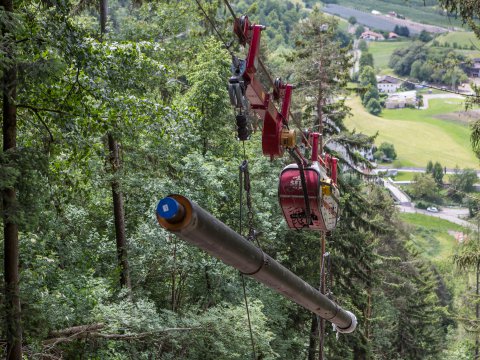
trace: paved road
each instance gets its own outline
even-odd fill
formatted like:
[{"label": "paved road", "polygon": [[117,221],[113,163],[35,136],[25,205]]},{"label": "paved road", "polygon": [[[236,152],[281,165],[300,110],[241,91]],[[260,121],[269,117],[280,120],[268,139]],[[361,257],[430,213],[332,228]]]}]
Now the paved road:
[{"label": "paved road", "polygon": [[[382,165],[378,165],[377,169],[372,170],[372,173],[377,173],[380,171],[384,171],[388,169],[395,169],[399,171],[400,172],[414,172],[423,173],[425,172],[425,168],[417,167],[411,167],[393,168],[392,166]],[[449,174],[453,174],[455,173],[455,169],[449,168],[448,167],[446,173]],[[477,169],[477,176],[479,176],[480,178],[480,170]]]},{"label": "paved road", "polygon": [[409,206],[398,205],[397,207],[400,212],[411,213],[418,213],[434,217],[441,218],[470,229],[477,230],[477,226],[467,221],[458,217],[463,217],[468,216],[468,209],[464,208],[446,208],[441,211],[437,213],[430,212],[425,210],[419,209]]},{"label": "paved road", "polygon": [[397,187],[394,183],[389,180],[391,179],[383,179],[384,185],[387,190],[389,190],[395,199],[397,201],[401,204],[406,206],[410,206],[411,202],[411,200],[408,196],[407,194]]},{"label": "paved road", "polygon": [[437,213],[431,212],[413,207],[411,203],[411,199],[392,182],[388,180],[383,179],[384,185],[392,194],[395,199],[400,203],[397,207],[401,212],[410,213],[418,213],[434,217],[438,217],[456,224],[475,230],[477,229],[477,226],[463,219],[464,218],[468,217],[470,211],[466,208],[445,208]]},{"label": "paved road", "polygon": [[428,109],[429,105],[429,100],[432,99],[446,99],[450,98],[465,99],[465,96],[457,94],[450,93],[446,93],[444,94],[424,94],[423,97],[423,106],[419,108],[422,109]]}]

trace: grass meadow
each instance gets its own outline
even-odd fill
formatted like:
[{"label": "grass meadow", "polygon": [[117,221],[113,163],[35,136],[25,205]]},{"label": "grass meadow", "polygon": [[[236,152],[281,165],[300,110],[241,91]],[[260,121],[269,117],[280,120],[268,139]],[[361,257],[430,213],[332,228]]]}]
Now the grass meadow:
[{"label": "grass meadow", "polygon": [[403,213],[399,215],[403,221],[409,224],[415,228],[413,235],[410,239],[415,249],[426,259],[439,261],[448,260],[450,256],[454,254],[457,243],[453,235],[449,234],[449,231],[464,232],[468,232],[463,227],[443,219],[426,215],[414,213]]},{"label": "grass meadow", "polygon": [[374,61],[374,67],[380,70],[384,70],[388,68],[388,64],[393,51],[399,48],[406,47],[411,44],[411,41],[391,41],[393,42],[385,41],[379,42],[368,42],[368,51],[372,54]]},{"label": "grass meadow", "polygon": [[376,142],[377,146],[384,142],[389,142],[394,144],[397,154],[397,167],[406,166],[425,167],[429,160],[438,161],[444,166],[451,168],[458,166],[462,168],[478,168],[479,163],[472,150],[469,139],[470,133],[468,126],[455,122],[438,119],[433,116],[463,110],[463,101],[459,99],[433,99],[429,101],[430,107],[426,110],[408,109],[384,110],[380,117],[369,114],[362,105],[359,97],[353,97],[346,102],[352,109],[352,116],[345,120],[345,124],[349,129],[369,135],[373,135],[378,132]]},{"label": "grass meadow", "polygon": [[443,34],[435,39],[441,44],[449,43],[452,48],[454,42],[463,47],[466,45],[470,47],[472,44],[478,48],[480,47],[480,42],[473,32],[459,31],[453,31],[455,32],[450,32]]},{"label": "grass meadow", "polygon": [[[393,177],[395,181],[413,181],[415,175],[420,174],[419,172],[413,172],[403,171],[399,171],[395,177]],[[450,174],[445,174],[443,178],[443,181],[448,183],[450,180]]]}]

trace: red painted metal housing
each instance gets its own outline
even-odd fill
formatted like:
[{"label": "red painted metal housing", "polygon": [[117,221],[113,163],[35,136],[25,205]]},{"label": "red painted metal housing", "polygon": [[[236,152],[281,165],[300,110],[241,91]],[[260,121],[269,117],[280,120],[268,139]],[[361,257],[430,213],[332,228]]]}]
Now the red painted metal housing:
[{"label": "red painted metal housing", "polygon": [[243,77],[246,87],[245,95],[249,102],[252,110],[263,120],[262,139],[262,150],[264,154],[271,157],[279,157],[283,155],[284,150],[281,144],[281,133],[283,128],[288,122],[288,114],[290,105],[293,86],[289,84],[281,84],[278,92],[280,96],[274,100],[282,99],[282,108],[280,113],[273,102],[273,95],[266,92],[263,86],[256,77],[259,61],[258,57],[260,46],[261,32],[265,27],[261,25],[251,24],[246,16],[236,21],[234,29],[240,40],[244,45],[249,44],[249,49],[246,61],[246,68]]},{"label": "red painted metal housing", "polygon": [[[319,154],[321,144],[321,134],[313,133],[310,137],[312,148],[311,165],[307,166],[309,162],[296,149],[298,154],[305,166],[301,168],[296,164],[289,165],[281,172],[278,190],[280,205],[289,228],[301,229],[306,228],[314,230],[330,231],[335,228],[338,216],[339,194],[336,184],[336,160],[327,155],[324,160]],[[272,94],[267,92],[256,76],[258,68],[261,33],[264,27],[260,25],[251,24],[246,16],[235,21],[234,30],[243,45],[248,45],[249,49],[245,64],[245,70],[241,76],[245,86],[245,96],[248,100],[251,108],[260,118],[263,122],[262,137],[262,152],[271,158],[283,156],[284,148],[282,144],[282,130],[287,127],[293,86],[283,83],[279,78],[275,82]],[[277,110],[274,101],[282,101],[281,111]],[[302,188],[301,171],[305,177],[306,187]],[[305,203],[306,197],[311,213],[307,217],[307,207]],[[311,223],[306,223],[309,218]]]}]

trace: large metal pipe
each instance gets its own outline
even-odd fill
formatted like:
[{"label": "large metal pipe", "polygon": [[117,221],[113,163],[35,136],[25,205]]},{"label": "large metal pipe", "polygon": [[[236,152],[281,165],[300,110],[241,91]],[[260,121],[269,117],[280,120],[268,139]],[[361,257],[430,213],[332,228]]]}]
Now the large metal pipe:
[{"label": "large metal pipe", "polygon": [[305,308],[336,325],[338,332],[349,333],[355,330],[357,323],[355,315],[343,309],[324,295],[261,250],[196,204],[185,197],[177,194],[173,194],[161,200],[157,208],[157,218],[161,226],[171,232],[176,234],[186,241],[200,248],[229,265],[234,267],[244,274],[250,276]]}]

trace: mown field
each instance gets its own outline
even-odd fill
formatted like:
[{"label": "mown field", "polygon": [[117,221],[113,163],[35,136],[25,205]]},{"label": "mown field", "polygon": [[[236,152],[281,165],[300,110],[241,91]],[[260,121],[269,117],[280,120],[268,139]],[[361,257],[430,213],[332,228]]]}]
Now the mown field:
[{"label": "mown field", "polygon": [[454,31],[456,32],[451,32],[440,35],[436,39],[440,44],[444,45],[445,43],[449,43],[453,48],[453,43],[457,43],[458,45],[463,47],[466,45],[470,47],[472,44],[478,48],[480,46],[480,42],[473,32],[461,31]]},{"label": "mown field", "polygon": [[395,167],[406,166],[425,167],[429,160],[438,161],[444,166],[451,168],[458,166],[462,168],[479,168],[479,163],[472,150],[469,139],[470,133],[468,126],[458,123],[438,119],[433,116],[463,110],[463,103],[461,99],[434,99],[429,101],[430,107],[426,110],[408,109],[384,110],[380,117],[373,116],[366,111],[361,103],[360,98],[356,97],[348,99],[347,103],[352,109],[352,116],[344,122],[349,129],[371,135],[378,133],[376,141],[377,146],[383,142],[389,142],[394,144],[398,157]]},{"label": "mown field", "polygon": [[[396,181],[412,181],[415,177],[415,176],[419,174],[419,172],[399,171],[396,176],[392,177]],[[450,180],[450,174],[445,174],[443,178],[443,181],[448,183]]]},{"label": "mown field", "polygon": [[388,65],[390,58],[395,49],[406,47],[412,43],[409,41],[382,41],[380,42],[368,42],[368,51],[372,54],[374,61],[374,65],[376,69],[383,70],[388,69]]}]

